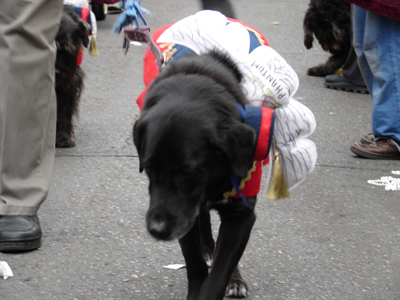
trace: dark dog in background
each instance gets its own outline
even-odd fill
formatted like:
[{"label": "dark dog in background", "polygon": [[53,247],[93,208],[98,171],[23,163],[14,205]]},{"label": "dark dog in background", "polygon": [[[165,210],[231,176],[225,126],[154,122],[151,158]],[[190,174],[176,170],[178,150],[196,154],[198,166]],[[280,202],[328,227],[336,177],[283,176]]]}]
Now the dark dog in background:
[{"label": "dark dog in background", "polygon": [[236,19],[235,18],[235,14],[232,6],[230,2],[230,0],[203,0],[201,1],[203,10],[214,10],[222,12],[225,16]]},{"label": "dark dog in background", "polygon": [[352,28],[350,10],[350,4],[344,0],[311,0],[305,15],[303,26],[304,32],[304,44],[307,49],[313,48],[314,35],[324,51],[328,51],[332,54],[325,63],[308,69],[308,75],[313,76],[326,76],[334,73],[343,66],[351,47],[351,32]]},{"label": "dark dog in background", "polygon": [[84,73],[80,66],[77,65],[77,59],[82,47],[87,47],[89,42],[88,32],[88,28],[85,21],[73,10],[72,6],[64,5],[60,27],[56,40],[57,50],[57,56],[55,65],[56,71],[56,81],[55,85],[57,100],[57,122],[56,147],[64,148],[76,146],[73,137],[74,133],[73,126],[73,116],[78,113],[79,100],[84,86],[83,81],[84,77]]}]

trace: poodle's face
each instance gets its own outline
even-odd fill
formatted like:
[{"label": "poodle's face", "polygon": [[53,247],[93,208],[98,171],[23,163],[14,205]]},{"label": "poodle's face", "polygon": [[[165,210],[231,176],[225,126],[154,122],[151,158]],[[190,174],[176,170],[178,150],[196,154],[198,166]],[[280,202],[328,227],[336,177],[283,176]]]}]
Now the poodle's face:
[{"label": "poodle's face", "polygon": [[339,51],[343,51],[345,47],[349,42],[349,37],[347,36],[345,31],[335,24],[333,22],[332,24],[328,24],[324,27],[320,27],[315,28],[314,33],[315,36],[324,51],[334,52]]},{"label": "poodle's face", "polygon": [[332,53],[339,51],[347,50],[350,43],[351,22],[350,13],[348,6],[339,5],[335,5],[334,1],[324,1],[319,0],[310,2],[310,6],[305,16],[303,25],[304,31],[304,43],[307,49],[313,48],[312,47],[314,35],[324,51],[328,51]]},{"label": "poodle's face", "polygon": [[64,5],[62,17],[59,30],[56,39],[58,54],[59,56],[61,51],[62,52],[67,55],[74,57],[78,56],[82,46],[87,47],[89,43],[88,26],[84,20],[73,10],[72,6],[68,5]]}]

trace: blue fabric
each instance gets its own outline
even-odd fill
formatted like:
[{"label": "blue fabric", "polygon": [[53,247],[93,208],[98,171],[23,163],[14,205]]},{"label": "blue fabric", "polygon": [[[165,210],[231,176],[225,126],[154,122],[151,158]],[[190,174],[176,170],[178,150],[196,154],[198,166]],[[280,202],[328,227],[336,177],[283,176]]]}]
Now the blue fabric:
[{"label": "blue fabric", "polygon": [[242,105],[238,103],[236,103],[240,113],[241,118],[244,120],[246,116],[246,111]]},{"label": "blue fabric", "polygon": [[112,32],[116,33],[120,33],[124,27],[125,27],[134,22],[136,28],[140,28],[140,25],[139,20],[141,19],[144,25],[147,26],[148,24],[143,15],[145,13],[149,13],[147,9],[143,8],[141,5],[141,0],[136,1],[130,0],[129,0],[125,2],[124,9],[125,9],[121,14],[114,26],[112,30]]},{"label": "blue fabric", "polygon": [[260,132],[260,128],[262,119],[261,109],[262,108],[253,106],[247,105],[246,106],[246,118],[244,119],[244,123],[249,126],[254,130],[256,134],[256,138],[255,140],[256,142],[253,153],[253,157],[256,150],[258,140]]},{"label": "blue fabric", "polygon": [[[249,48],[249,53],[250,53],[255,49],[260,46],[262,46],[259,39],[256,35],[254,31],[250,30],[247,28],[246,28],[248,32],[249,36],[250,43]],[[230,21],[225,24],[227,25],[233,23]]]},{"label": "blue fabric", "polygon": [[400,145],[400,22],[380,16],[370,11],[354,6],[353,13],[353,23],[354,47],[358,58],[361,71],[373,100],[372,119],[373,134],[377,137],[383,137],[390,138],[395,141]]},{"label": "blue fabric", "polygon": [[185,46],[177,44],[173,44],[175,45],[168,51],[173,54],[172,55],[172,56],[169,60],[168,58],[168,63],[169,63],[174,60],[177,60],[181,58],[190,54],[195,54],[195,52],[189,48]]},{"label": "blue fabric", "polygon": [[[231,181],[234,188],[236,192],[241,198],[243,202],[246,206],[252,210],[254,207],[250,205],[247,201],[246,197],[241,193],[239,186],[239,180],[237,176],[232,176]],[[237,105],[241,118],[245,121],[246,119],[247,114],[247,110],[248,106],[246,104],[246,111],[245,109],[241,104],[237,103]],[[257,127],[258,129],[259,132],[259,126]],[[244,123],[248,125],[250,125],[246,123],[246,122]],[[258,139],[258,135],[257,133],[257,137]]]},{"label": "blue fabric", "polygon": [[255,33],[249,30],[248,29],[250,40],[250,46],[249,53],[250,53],[255,49],[260,46],[261,46],[261,42],[260,44],[259,40],[255,34]]}]

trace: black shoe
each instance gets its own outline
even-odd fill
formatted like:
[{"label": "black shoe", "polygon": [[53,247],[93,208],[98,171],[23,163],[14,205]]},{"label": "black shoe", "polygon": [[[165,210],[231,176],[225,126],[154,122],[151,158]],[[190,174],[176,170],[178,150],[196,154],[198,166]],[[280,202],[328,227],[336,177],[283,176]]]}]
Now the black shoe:
[{"label": "black shoe", "polygon": [[36,215],[32,216],[11,215],[7,216],[2,215],[0,218],[0,252],[12,252],[27,251],[36,249],[40,247],[41,243],[42,231],[40,226],[39,219]]},{"label": "black shoe", "polygon": [[369,93],[367,87],[363,86],[359,86],[348,83],[339,75],[334,74],[332,75],[327,75],[325,78],[325,85],[329,88],[347,91],[352,92],[365,93],[365,94]]}]

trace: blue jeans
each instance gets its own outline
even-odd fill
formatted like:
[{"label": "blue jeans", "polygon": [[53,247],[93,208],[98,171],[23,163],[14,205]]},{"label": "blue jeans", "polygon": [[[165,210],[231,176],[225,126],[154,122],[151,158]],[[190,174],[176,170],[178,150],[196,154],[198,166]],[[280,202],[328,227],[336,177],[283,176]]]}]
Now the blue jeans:
[{"label": "blue jeans", "polygon": [[390,138],[400,145],[400,22],[380,16],[370,11],[368,11],[354,5],[353,8],[353,37],[354,47],[357,55],[360,68],[373,101],[372,116],[372,125],[374,137],[381,137]]}]

